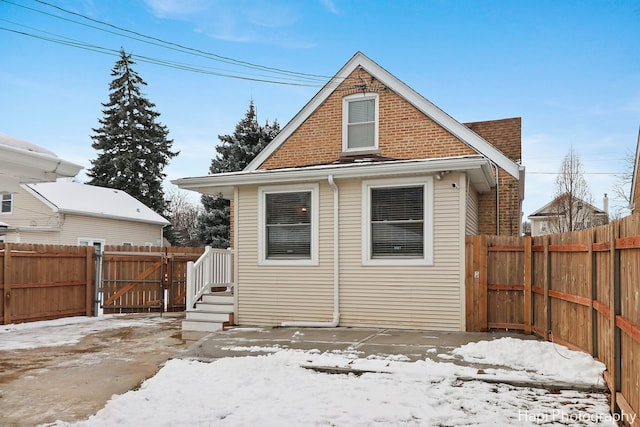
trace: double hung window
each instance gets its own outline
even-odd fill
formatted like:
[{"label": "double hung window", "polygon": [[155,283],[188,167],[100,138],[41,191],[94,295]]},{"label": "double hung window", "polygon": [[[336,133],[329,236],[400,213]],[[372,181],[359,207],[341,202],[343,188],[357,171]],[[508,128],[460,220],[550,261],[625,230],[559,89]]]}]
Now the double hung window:
[{"label": "double hung window", "polygon": [[315,264],[317,260],[317,228],[318,224],[317,199],[317,185],[309,186],[294,186],[261,188],[259,192],[260,212],[260,262],[268,264]]},{"label": "double hung window", "polygon": [[377,94],[357,94],[345,97],[343,101],[343,151],[347,152],[352,151],[370,150],[378,148],[378,98]]},{"label": "double hung window", "polygon": [[368,264],[400,265],[409,264],[432,264],[432,223],[431,219],[432,205],[432,182],[430,177],[419,179],[377,180],[363,182],[363,263]]},{"label": "double hung window", "polygon": [[1,194],[0,197],[0,213],[4,214],[8,214],[12,213],[13,207],[13,195],[11,194]]}]

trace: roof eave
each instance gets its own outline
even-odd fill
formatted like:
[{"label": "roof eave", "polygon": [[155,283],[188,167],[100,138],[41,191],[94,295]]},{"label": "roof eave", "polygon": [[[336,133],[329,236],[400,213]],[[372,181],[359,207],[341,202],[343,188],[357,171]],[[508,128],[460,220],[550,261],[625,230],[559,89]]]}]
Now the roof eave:
[{"label": "roof eave", "polygon": [[171,224],[169,221],[163,218],[162,220],[140,219],[142,218],[124,216],[107,214],[96,212],[81,211],[77,210],[67,209],[59,209],[58,212],[65,214],[69,214],[81,216],[85,216],[99,218],[119,220],[128,221],[165,226]]},{"label": "roof eave", "polygon": [[173,180],[172,183],[184,189],[211,195],[222,194],[224,198],[231,198],[236,187],[243,185],[270,184],[281,184],[293,182],[306,182],[327,179],[330,175],[337,179],[410,175],[421,174],[435,174],[446,171],[455,172],[467,172],[477,191],[481,193],[489,192],[496,184],[490,160],[480,156],[437,159],[427,159],[370,163],[311,166],[302,168],[293,168],[266,170],[245,171]]},{"label": "roof eave", "polygon": [[75,176],[84,167],[44,153],[31,152],[4,145],[0,145],[0,164],[3,170],[13,173],[21,178],[21,182],[34,181],[54,181],[58,178],[71,177]]}]

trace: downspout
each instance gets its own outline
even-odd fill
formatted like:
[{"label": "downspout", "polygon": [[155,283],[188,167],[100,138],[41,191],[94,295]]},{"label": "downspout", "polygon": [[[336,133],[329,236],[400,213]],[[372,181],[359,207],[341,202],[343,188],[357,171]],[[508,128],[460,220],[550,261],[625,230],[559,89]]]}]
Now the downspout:
[{"label": "downspout", "polygon": [[340,275],[339,257],[339,190],[334,180],[333,175],[328,175],[328,182],[333,191],[333,214],[334,218],[333,223],[333,251],[334,255],[333,262],[333,282],[334,302],[333,319],[329,322],[315,322],[311,321],[305,322],[282,322],[280,326],[287,327],[312,327],[329,328],[338,327],[340,315],[339,308],[339,297],[340,286],[339,273]]}]

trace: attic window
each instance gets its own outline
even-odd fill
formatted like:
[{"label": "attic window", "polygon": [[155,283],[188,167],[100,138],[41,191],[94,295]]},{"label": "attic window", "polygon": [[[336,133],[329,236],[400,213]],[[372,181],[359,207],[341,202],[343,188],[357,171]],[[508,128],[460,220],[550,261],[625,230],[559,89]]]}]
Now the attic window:
[{"label": "attic window", "polygon": [[354,94],[343,98],[343,152],[377,149],[378,145],[378,95],[374,93],[366,93],[364,94]]}]

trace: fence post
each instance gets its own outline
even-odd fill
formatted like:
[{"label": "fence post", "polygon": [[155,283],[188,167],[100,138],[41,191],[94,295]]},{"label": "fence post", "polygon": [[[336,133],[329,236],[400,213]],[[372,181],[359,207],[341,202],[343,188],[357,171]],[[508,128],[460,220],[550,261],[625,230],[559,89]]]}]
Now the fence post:
[{"label": "fence post", "polygon": [[85,303],[86,305],[85,310],[86,316],[90,317],[92,314],[97,315],[97,312],[93,314],[95,296],[93,291],[92,282],[93,277],[94,279],[93,268],[95,268],[93,256],[95,250],[93,245],[85,247],[85,283],[86,281],[85,290]]},{"label": "fence post", "polygon": [[549,292],[551,279],[551,256],[549,248],[549,237],[545,235],[544,244],[544,316],[544,337],[546,341],[549,341],[549,337],[551,325],[551,312]]},{"label": "fence post", "polygon": [[194,261],[188,261],[186,268],[186,293],[185,297],[186,305],[186,311],[189,311],[193,309],[195,289],[194,265]]},{"label": "fence post", "polygon": [[589,269],[591,282],[590,293],[590,300],[591,322],[592,332],[591,336],[592,342],[592,355],[594,358],[598,356],[598,314],[594,307],[594,301],[597,300],[597,265],[595,257],[595,253],[593,250],[593,246],[595,239],[595,230],[591,229],[589,236],[589,243],[588,247],[589,261],[590,264]]},{"label": "fence post", "polygon": [[12,303],[11,305],[12,290],[11,286],[12,282],[12,272],[11,249],[11,243],[5,243],[4,250],[5,248],[4,265],[4,295],[2,296],[4,301],[4,324],[8,324],[12,323]]},{"label": "fence post", "polygon": [[483,235],[478,238],[476,247],[474,249],[474,269],[474,277],[478,280],[474,280],[475,284],[475,292],[477,296],[477,309],[478,307],[477,322],[478,330],[482,332],[488,331],[488,256],[488,243],[487,236]]},{"label": "fence post", "polygon": [[616,399],[620,381],[619,382],[620,371],[619,367],[620,357],[620,332],[616,325],[616,315],[618,314],[619,306],[618,300],[619,296],[619,271],[620,265],[615,243],[619,233],[619,223],[615,222],[611,225],[610,248],[610,261],[609,306],[610,314],[609,318],[610,330],[610,366],[607,367],[610,371],[609,379],[611,383],[609,385],[611,394],[610,407],[612,413],[616,413],[617,404]]},{"label": "fence post", "polygon": [[524,332],[527,334],[531,334],[532,330],[532,266],[533,261],[532,252],[532,236],[524,236],[524,293],[523,300],[524,305],[523,309],[524,321]]}]

